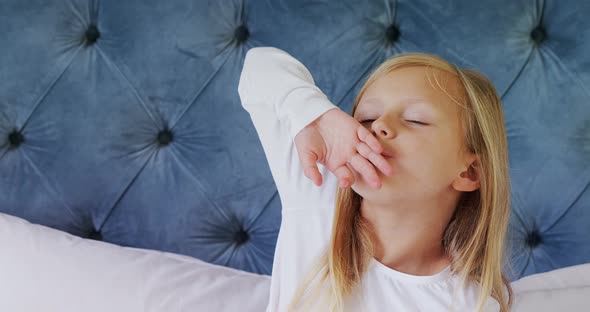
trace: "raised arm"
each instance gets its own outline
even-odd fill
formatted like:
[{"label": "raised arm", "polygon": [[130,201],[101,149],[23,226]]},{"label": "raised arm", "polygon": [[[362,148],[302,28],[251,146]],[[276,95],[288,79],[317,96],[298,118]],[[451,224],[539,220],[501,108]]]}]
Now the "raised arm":
[{"label": "raised arm", "polygon": [[319,163],[318,166],[324,179],[320,188],[305,176],[294,143],[295,136],[306,126],[330,109],[338,109],[315,84],[311,74],[303,64],[284,51],[273,47],[257,47],[249,50],[246,55],[239,83],[238,90],[243,107],[250,115],[261,142],[283,205],[283,209],[300,209],[333,201],[336,192],[337,178]]}]

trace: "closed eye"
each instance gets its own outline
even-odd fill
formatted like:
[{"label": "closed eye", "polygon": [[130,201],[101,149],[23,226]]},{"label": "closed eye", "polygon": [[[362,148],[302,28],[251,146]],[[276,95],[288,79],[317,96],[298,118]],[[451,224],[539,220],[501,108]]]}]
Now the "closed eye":
[{"label": "closed eye", "polygon": [[[409,122],[422,125],[426,125],[428,124],[419,121],[413,120],[406,120]],[[372,122],[375,120],[373,119],[368,119],[370,120],[365,120],[360,122],[361,124],[367,122]]]},{"label": "closed eye", "polygon": [[418,124],[422,125],[426,125],[428,124],[419,121],[411,120],[406,120],[409,122]]}]

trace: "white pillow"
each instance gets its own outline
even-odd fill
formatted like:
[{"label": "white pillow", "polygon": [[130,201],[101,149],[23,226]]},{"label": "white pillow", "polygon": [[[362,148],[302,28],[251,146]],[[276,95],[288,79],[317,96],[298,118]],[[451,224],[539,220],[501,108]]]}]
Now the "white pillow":
[{"label": "white pillow", "polygon": [[586,263],[527,276],[511,283],[513,289],[515,293],[515,301],[513,306],[513,310],[518,312],[523,311],[547,312],[562,311],[590,311],[590,263]]},{"label": "white pillow", "polygon": [[[121,246],[82,238],[44,226],[30,223],[23,219],[0,213],[0,311],[17,311],[21,312],[38,311],[48,312],[111,311],[140,312],[211,311],[264,311],[268,301],[270,276],[259,275],[212,264],[191,257],[170,253]],[[515,299],[512,311],[536,311],[587,311],[590,301],[590,263],[527,276],[512,283]]]},{"label": "white pillow", "polygon": [[264,311],[268,301],[270,276],[259,275],[212,264],[191,257],[170,253],[121,246],[79,237],[44,226],[30,223],[23,219],[0,213],[0,311],[87,312],[124,311],[158,312],[191,311]]}]

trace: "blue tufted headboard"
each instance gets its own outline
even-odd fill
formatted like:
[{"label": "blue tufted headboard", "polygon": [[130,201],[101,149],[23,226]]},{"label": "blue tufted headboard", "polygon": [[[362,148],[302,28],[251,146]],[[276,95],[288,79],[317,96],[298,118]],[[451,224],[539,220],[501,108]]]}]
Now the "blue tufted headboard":
[{"label": "blue tufted headboard", "polygon": [[461,66],[476,68],[492,78],[503,100],[508,136],[513,209],[508,244],[515,273],[511,279],[590,261],[590,18],[590,1],[533,1],[525,0],[462,1],[250,0],[199,1],[93,0],[42,1],[0,0],[0,211],[77,235],[123,245],[185,254],[217,264],[265,274],[271,273],[274,250],[281,219],[279,198],[261,146],[249,116],[238,100],[237,85],[246,50],[255,46],[275,46],[289,52],[308,66],[320,88],[345,111],[351,111],[354,96],[371,70],[393,54],[418,51],[438,54]]}]

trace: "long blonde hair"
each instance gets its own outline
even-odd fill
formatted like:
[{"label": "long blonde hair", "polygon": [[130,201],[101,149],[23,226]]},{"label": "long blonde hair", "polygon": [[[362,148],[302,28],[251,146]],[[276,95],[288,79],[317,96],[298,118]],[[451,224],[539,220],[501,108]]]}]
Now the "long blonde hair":
[{"label": "long blonde hair", "polygon": [[[460,107],[460,117],[465,135],[464,148],[480,157],[480,188],[471,192],[463,192],[443,235],[443,249],[451,258],[451,273],[459,275],[460,281],[458,288],[462,288],[467,282],[475,282],[479,284],[481,291],[476,310],[481,312],[490,295],[499,303],[501,312],[510,310],[513,299],[513,292],[509,281],[502,271],[504,265],[509,265],[504,244],[510,213],[510,184],[508,162],[508,149],[501,101],[493,84],[485,76],[474,70],[460,68],[435,55],[423,53],[404,53],[389,58],[371,73],[356,97],[352,111],[353,116],[361,98],[369,85],[379,78],[398,68],[413,66],[425,66],[430,69],[437,69],[457,77],[463,88],[463,96],[459,99],[453,98],[442,86],[435,75],[436,84]],[[337,190],[332,232],[330,243],[302,281],[289,307],[290,312],[300,305],[304,311],[311,311],[312,304],[324,311],[343,311],[345,297],[353,293],[367,269],[375,251],[369,233],[370,225],[360,215],[361,196],[349,188]],[[315,301],[323,292],[322,304]]]}]

